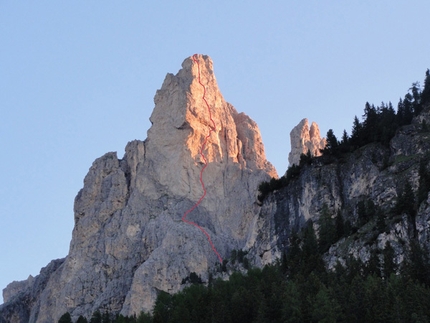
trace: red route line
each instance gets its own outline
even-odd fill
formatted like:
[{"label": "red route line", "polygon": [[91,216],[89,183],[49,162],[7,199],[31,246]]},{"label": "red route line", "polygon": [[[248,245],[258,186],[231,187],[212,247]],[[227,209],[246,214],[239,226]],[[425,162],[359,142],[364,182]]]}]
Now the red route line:
[{"label": "red route line", "polygon": [[197,54],[193,54],[192,58],[195,63],[197,63],[198,71],[198,80],[199,84],[203,87],[203,94],[202,98],[206,104],[212,124],[213,127],[209,126],[209,132],[204,141],[202,145],[199,153],[201,157],[202,157],[204,161],[204,165],[200,173],[200,182],[203,190],[203,194],[197,202],[189,209],[185,212],[181,220],[186,223],[194,226],[198,228],[206,237],[212,249],[217,256],[221,264],[224,261],[215,247],[207,231],[197,224],[193,222],[186,219],[187,215],[191,213],[202,201],[206,195],[206,189],[202,178],[204,170],[206,169],[208,163],[203,151],[211,134],[215,129],[215,123],[212,117],[211,110],[209,105],[205,97],[206,91],[205,86],[201,83],[200,74],[200,67]]}]

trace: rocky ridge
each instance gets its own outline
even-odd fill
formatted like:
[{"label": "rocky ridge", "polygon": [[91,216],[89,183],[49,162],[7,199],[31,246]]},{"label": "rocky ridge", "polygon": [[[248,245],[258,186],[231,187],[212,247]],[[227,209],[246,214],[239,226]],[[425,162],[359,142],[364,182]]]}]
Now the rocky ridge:
[{"label": "rocky ridge", "polygon": [[[430,132],[421,125],[430,123],[430,105],[415,117],[410,125],[402,126],[391,140],[388,147],[378,143],[369,144],[351,153],[344,154],[339,160],[323,156],[301,166],[299,175],[290,181],[287,186],[273,192],[265,198],[255,227],[257,232],[254,245],[249,245],[249,255],[256,266],[263,266],[280,258],[283,252],[288,252],[292,232],[299,232],[310,219],[317,233],[319,228],[319,220],[325,205],[333,219],[340,215],[355,226],[355,230],[348,236],[342,238],[331,246],[324,258],[328,268],[334,268],[337,262],[344,264],[347,258],[351,256],[361,259],[365,264],[374,252],[380,255],[389,242],[394,250],[396,263],[400,264],[408,253],[412,241],[416,241],[424,248],[430,249],[430,194],[418,205],[414,217],[402,212],[397,212],[395,207],[399,197],[403,193],[406,182],[410,183],[414,192],[418,191],[420,178],[419,174],[420,162],[424,162],[425,169],[429,172],[430,166]],[[384,215],[384,225],[379,229],[376,218],[360,225],[359,202],[372,202],[375,208],[381,210]]]},{"label": "rocky ridge", "polygon": [[[172,293],[182,289],[181,281],[193,271],[207,282],[209,270],[217,264],[218,260],[205,237],[198,229],[181,221],[181,216],[203,195],[199,178],[204,162],[199,152],[211,125],[207,108],[203,101],[203,87],[198,83],[199,63],[201,80],[206,89],[205,98],[210,105],[215,126],[208,139],[203,153],[208,163],[203,175],[207,196],[187,218],[206,229],[221,255],[227,257],[232,249],[242,249],[252,237],[254,224],[260,207],[255,203],[258,183],[278,176],[273,166],[266,160],[261,136],[256,123],[243,113],[238,113],[232,105],[226,102],[219,91],[213,71],[213,64],[209,56],[197,55],[198,64],[189,57],[183,62],[181,70],[175,75],[169,73],[154,98],[155,107],[150,118],[152,124],[145,141],[134,140],[126,145],[124,158],[119,159],[114,151],[95,160],[84,180],[84,187],[75,197],[74,212],[75,223],[69,253],[63,262],[50,273],[45,284],[36,289],[35,284],[30,282],[25,288],[13,289],[16,284],[6,288],[7,302],[0,307],[0,318],[13,323],[27,321],[41,323],[57,321],[62,314],[68,311],[75,320],[80,314],[89,317],[97,309],[128,315],[151,309],[157,295],[161,291]],[[32,302],[23,301],[32,294]]]},{"label": "rocky ridge", "polygon": [[316,157],[321,156],[321,150],[325,148],[326,144],[325,138],[321,138],[320,131],[318,126],[314,121],[309,128],[309,125],[308,119],[305,118],[300,121],[298,125],[293,128],[290,133],[291,149],[290,153],[288,158],[290,166],[295,165],[299,165],[301,155],[309,152],[312,157]]}]

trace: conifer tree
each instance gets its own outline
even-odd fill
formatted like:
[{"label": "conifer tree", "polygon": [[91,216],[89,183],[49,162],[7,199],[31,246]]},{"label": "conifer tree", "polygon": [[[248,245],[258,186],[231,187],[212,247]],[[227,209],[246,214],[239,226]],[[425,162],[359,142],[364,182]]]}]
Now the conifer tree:
[{"label": "conifer tree", "polygon": [[102,323],[102,316],[99,310],[98,310],[94,312],[90,320],[90,323]]},{"label": "conifer tree", "polygon": [[381,266],[380,261],[377,250],[372,250],[370,254],[370,258],[365,267],[366,271],[365,275],[373,275],[377,277],[381,277],[382,276],[381,271]]},{"label": "conifer tree", "polygon": [[81,315],[77,318],[79,319],[75,322],[78,323],[88,323],[87,319]]},{"label": "conifer tree", "polygon": [[421,103],[423,106],[429,103],[430,103],[430,72],[428,68],[425,74],[425,76],[424,87],[421,94]]},{"label": "conifer tree", "polygon": [[379,129],[378,125],[379,121],[378,118],[378,114],[374,105],[371,105],[367,102],[365,106],[363,118],[364,118],[363,126],[362,127],[362,132],[361,136],[363,141],[361,144],[362,145],[375,141],[378,141],[378,129]]},{"label": "conifer tree", "polygon": [[421,158],[420,162],[419,171],[419,186],[417,194],[418,206],[425,200],[427,199],[428,193],[430,190],[430,174],[427,170],[426,164],[426,160]]},{"label": "conifer tree", "polygon": [[350,151],[350,139],[346,131],[347,130],[343,130],[342,138],[339,144],[339,149],[341,153],[345,153]]},{"label": "conifer tree", "polygon": [[335,155],[337,152],[337,148],[338,150],[339,143],[332,129],[329,129],[326,136],[327,144],[324,150],[324,151],[329,153],[330,154]]},{"label": "conifer tree", "polygon": [[360,122],[357,116],[355,116],[353,123],[352,131],[350,140],[351,144],[355,147],[361,147],[362,145],[362,132],[363,126]]},{"label": "conifer tree", "polygon": [[404,189],[402,193],[399,197],[396,205],[396,209],[398,213],[405,213],[409,216],[413,218],[415,215],[415,197],[411,184],[407,181],[404,187]]},{"label": "conifer tree", "polygon": [[395,255],[394,249],[393,248],[390,243],[391,242],[387,242],[383,251],[383,274],[385,278],[389,278],[391,274],[395,274],[397,270],[397,266],[394,259]]},{"label": "conifer tree", "polygon": [[413,98],[411,94],[409,93],[407,93],[403,101],[404,115],[403,120],[401,124],[405,125],[410,124],[412,120],[414,115],[413,104]]},{"label": "conifer tree", "polygon": [[381,233],[386,229],[385,217],[384,213],[381,209],[377,209],[379,210],[375,213],[377,214],[376,227],[378,232]]},{"label": "conifer tree", "polygon": [[335,219],[336,235],[336,240],[338,240],[342,238],[345,234],[345,223],[342,215],[340,210],[339,210]]},{"label": "conifer tree", "polygon": [[66,312],[66,313],[62,315],[58,321],[58,323],[72,323],[72,321],[71,316],[69,312]]},{"label": "conifer tree", "polygon": [[319,230],[319,251],[322,253],[326,252],[332,244],[336,239],[336,228],[326,203],[324,203],[322,208],[320,217],[319,222],[320,227]]},{"label": "conifer tree", "polygon": [[415,117],[416,116],[421,113],[422,109],[421,102],[421,91],[419,82],[414,82],[411,87],[410,90],[412,93],[412,106]]}]

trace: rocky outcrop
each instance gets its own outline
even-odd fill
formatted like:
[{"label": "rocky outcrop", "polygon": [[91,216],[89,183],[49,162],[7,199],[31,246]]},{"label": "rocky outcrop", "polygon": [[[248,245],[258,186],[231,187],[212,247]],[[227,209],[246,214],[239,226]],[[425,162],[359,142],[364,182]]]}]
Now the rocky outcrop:
[{"label": "rocky outcrop", "polygon": [[[136,140],[127,144],[123,158],[119,159],[116,153],[108,153],[94,161],[84,181],[84,187],[75,198],[74,211],[75,222],[69,253],[64,262],[50,276],[45,287],[38,290],[37,301],[28,305],[32,315],[28,322],[54,322],[68,310],[74,319],[81,315],[88,317],[97,309],[129,315],[151,308],[159,291],[176,292],[182,288],[181,282],[193,271],[202,277],[203,282],[208,280],[208,272],[219,262],[205,236],[197,228],[181,221],[183,214],[199,200],[203,193],[199,178],[202,167],[207,163],[202,177],[207,193],[200,205],[186,217],[205,229],[222,257],[227,257],[232,249],[243,248],[252,235],[259,207],[255,202],[259,183],[277,176],[275,169],[266,159],[260,133],[255,122],[225,101],[218,89],[211,59],[199,54],[194,62],[190,57],[184,61],[181,70],[175,75],[169,73],[154,98],[155,107],[150,119],[152,124],[145,141]],[[12,317],[6,314],[15,304],[11,299],[0,312],[3,317]],[[204,100],[209,103],[211,116]],[[202,146],[206,139],[205,145],[201,155]],[[204,87],[199,82],[199,75]]]},{"label": "rocky outcrop", "polygon": [[9,301],[14,297],[18,295],[28,289],[34,282],[34,278],[31,274],[26,280],[20,281],[15,281],[7,285],[5,289],[3,289],[3,299],[5,303]]},{"label": "rocky outcrop", "polygon": [[[350,236],[342,238],[332,246],[325,256],[325,260],[329,268],[333,268],[337,262],[344,263],[349,256],[359,258],[364,262],[368,261],[373,251],[380,255],[388,242],[393,246],[397,263],[402,262],[408,252],[411,240],[416,240],[425,248],[429,249],[430,211],[430,196],[418,206],[416,216],[412,218],[405,214],[397,213],[394,206],[408,181],[416,193],[419,185],[419,168],[420,160],[425,161],[426,170],[430,171],[430,133],[422,130],[421,121],[430,122],[430,107],[416,117],[411,125],[401,127],[391,141],[389,147],[373,143],[347,154],[338,159],[319,157],[301,166],[300,175],[290,181],[287,186],[268,195],[265,199],[255,226],[254,240],[248,246],[250,251],[249,256],[258,267],[267,264],[281,257],[282,253],[288,251],[291,233],[298,232],[308,220],[312,220],[317,233],[319,226],[319,219],[324,205],[326,205],[333,219],[340,215],[355,228]],[[384,227],[378,227],[376,218],[363,224],[359,218],[358,203],[371,201],[384,215]]]},{"label": "rocky outcrop", "polygon": [[319,128],[317,124],[313,121],[309,129],[309,124],[307,118],[301,120],[299,124],[295,127],[294,127],[290,133],[291,151],[288,158],[290,166],[296,164],[294,165],[299,165],[300,161],[300,156],[309,152],[312,157],[316,157],[321,155],[321,150],[325,148],[326,144],[325,138],[321,138]]},{"label": "rocky outcrop", "polygon": [[3,290],[4,304],[0,305],[0,323],[13,323],[34,322],[38,316],[41,299],[41,291],[45,290],[47,284],[54,274],[60,267],[64,263],[64,259],[58,259],[52,261],[45,267],[41,269],[40,274],[35,277],[30,276],[27,280],[19,282],[14,282],[10,284]]}]

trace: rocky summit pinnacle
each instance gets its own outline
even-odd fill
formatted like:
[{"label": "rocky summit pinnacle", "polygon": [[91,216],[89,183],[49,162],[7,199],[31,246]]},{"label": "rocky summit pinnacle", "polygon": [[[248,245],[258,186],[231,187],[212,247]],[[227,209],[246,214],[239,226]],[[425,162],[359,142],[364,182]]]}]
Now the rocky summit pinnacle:
[{"label": "rocky summit pinnacle", "polygon": [[[266,159],[260,132],[255,122],[225,101],[218,88],[214,73],[212,60],[208,56],[197,55],[198,63],[187,57],[176,75],[168,74],[154,98],[155,107],[150,118],[152,124],[145,141],[134,140],[126,145],[124,158],[119,159],[114,151],[95,160],[84,180],[84,185],[75,198],[74,209],[74,226],[69,253],[65,259],[54,262],[43,271],[43,285],[38,276],[22,285],[15,294],[6,287],[9,302],[0,307],[0,314],[11,322],[56,322],[63,313],[70,312],[75,321],[79,315],[89,317],[96,310],[129,315],[151,309],[159,291],[176,292],[182,288],[181,282],[193,271],[204,281],[208,281],[208,272],[218,261],[204,235],[196,228],[182,221],[181,216],[203,195],[199,179],[200,172],[205,162],[200,153],[203,141],[209,136],[202,152],[208,162],[202,177],[208,194],[187,218],[202,227],[209,233],[214,244],[222,256],[229,256],[231,249],[240,249],[253,242],[259,210],[256,200],[258,184],[277,175],[275,169]],[[208,110],[203,100],[203,89],[198,80],[205,86],[205,98],[210,107],[215,129],[210,132],[211,123]]]},{"label": "rocky summit pinnacle", "polygon": [[320,156],[321,154],[320,150],[324,149],[326,145],[326,139],[320,137],[320,131],[318,125],[313,121],[309,129],[308,119],[304,118],[299,123],[296,127],[294,127],[290,133],[291,147],[291,151],[288,158],[290,166],[296,164],[294,165],[299,165],[300,161],[300,155],[310,153],[312,157]]}]

